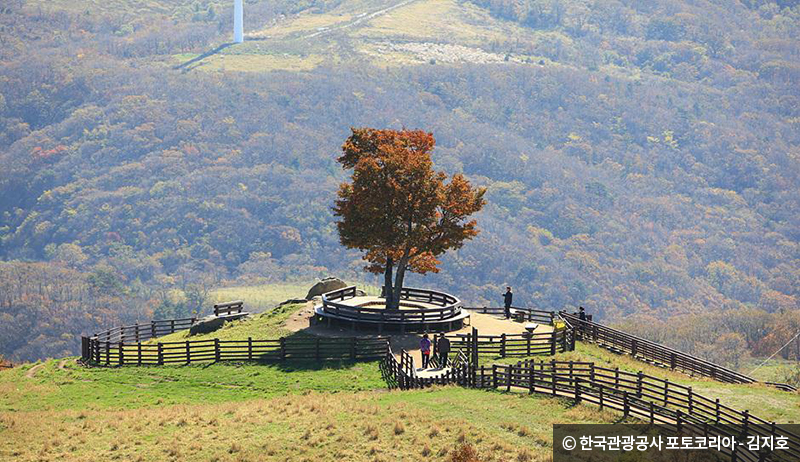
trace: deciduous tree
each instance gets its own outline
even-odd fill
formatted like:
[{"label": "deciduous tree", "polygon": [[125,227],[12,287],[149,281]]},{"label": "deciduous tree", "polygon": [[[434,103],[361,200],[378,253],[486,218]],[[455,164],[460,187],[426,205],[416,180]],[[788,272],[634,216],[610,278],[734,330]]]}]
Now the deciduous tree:
[{"label": "deciduous tree", "polygon": [[[418,130],[380,130],[368,128],[354,129],[343,146],[343,155],[338,159],[344,168],[353,170],[352,181],[340,186],[334,212],[340,219],[337,223],[341,244],[364,251],[368,271],[385,274],[386,307],[397,309],[406,271],[419,273],[438,272],[439,256],[450,249],[460,248],[464,242],[477,235],[476,221],[468,218],[484,206],[485,189],[472,187],[462,175],[456,174],[446,184],[447,174],[434,171],[431,155],[435,142],[433,134]],[[396,269],[394,284],[391,277],[395,265]]]}]

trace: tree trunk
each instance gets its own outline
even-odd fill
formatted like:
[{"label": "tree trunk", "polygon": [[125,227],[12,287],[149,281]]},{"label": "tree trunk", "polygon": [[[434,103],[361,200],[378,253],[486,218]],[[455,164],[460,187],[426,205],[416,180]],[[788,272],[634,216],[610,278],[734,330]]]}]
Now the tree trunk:
[{"label": "tree trunk", "polygon": [[392,303],[393,309],[399,310],[400,301],[401,297],[401,291],[403,287],[404,280],[404,276],[408,265],[408,257],[403,256],[397,266],[394,286],[393,305]]},{"label": "tree trunk", "polygon": [[385,307],[391,309],[393,305],[392,301],[394,296],[392,280],[393,261],[391,257],[388,257],[386,263],[384,287]]}]

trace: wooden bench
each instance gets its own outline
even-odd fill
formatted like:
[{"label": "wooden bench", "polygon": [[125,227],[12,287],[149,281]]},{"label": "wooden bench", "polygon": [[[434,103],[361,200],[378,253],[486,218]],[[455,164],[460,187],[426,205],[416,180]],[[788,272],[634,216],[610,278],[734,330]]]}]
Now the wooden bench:
[{"label": "wooden bench", "polygon": [[243,300],[237,300],[235,301],[227,302],[214,305],[214,316],[219,317],[234,319],[237,319],[248,315],[248,312],[243,311]]}]

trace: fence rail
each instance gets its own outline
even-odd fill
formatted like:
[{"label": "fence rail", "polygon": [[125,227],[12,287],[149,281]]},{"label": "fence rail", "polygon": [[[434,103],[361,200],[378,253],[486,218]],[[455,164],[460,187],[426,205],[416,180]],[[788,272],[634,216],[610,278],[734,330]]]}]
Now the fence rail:
[{"label": "fence rail", "polygon": [[[511,307],[511,313],[515,318],[530,322],[534,322],[552,325],[559,315],[557,312],[524,307]],[[505,316],[505,308],[501,307],[464,307],[464,309],[478,313],[501,316]]]},{"label": "fence rail", "polygon": [[272,340],[264,340],[249,338],[245,340],[221,340],[217,339],[171,342],[162,342],[155,344],[131,343],[104,341],[94,338],[82,337],[82,359],[87,364],[107,366],[185,364],[208,361],[214,362],[225,361],[241,361],[280,362],[290,360],[314,360],[318,361],[380,359],[384,356],[388,343],[388,337],[368,338],[317,338],[288,337]]},{"label": "fence rail", "polygon": [[[524,357],[542,355],[553,355],[559,352],[571,351],[574,347],[571,332],[565,329],[560,329],[550,332],[543,333],[521,334],[477,335],[477,355],[488,355],[503,357]],[[471,334],[446,335],[454,349],[462,348],[468,351],[473,341]]]},{"label": "fence rail", "polygon": [[[578,401],[586,401],[604,407],[620,410],[626,415],[631,415],[651,422],[673,426],[677,429],[690,430],[704,435],[715,434],[767,437],[786,437],[789,446],[787,450],[782,451],[776,460],[795,461],[800,459],[800,436],[751,414],[747,411],[739,411],[721,404],[719,399],[711,399],[693,392],[692,388],[640,373],[635,374],[596,366],[592,363],[568,362],[536,362],[528,360],[514,365],[494,365],[489,368],[485,367],[476,370],[475,386],[479,388],[505,388],[508,392],[513,388],[522,388],[529,392],[571,397]],[[757,462],[760,455],[743,449],[737,455],[739,460]]]},{"label": "fence rail", "polygon": [[[707,377],[722,382],[743,384],[756,383],[756,379],[724,367],[665,346],[597,323],[581,319],[571,314],[561,313],[561,317],[568,321],[574,328],[575,335],[580,339],[602,345],[608,346],[637,358],[642,359],[692,375]],[[796,387],[788,384],[765,382],[765,384],[787,391],[797,391]]]},{"label": "fence rail", "polygon": [[344,303],[342,301],[356,297],[357,293],[355,285],[323,294],[322,303],[324,313],[349,321],[382,324],[418,324],[447,322],[457,317],[461,312],[461,303],[457,298],[445,293],[425,289],[405,288],[401,289],[401,301],[422,302],[438,306],[433,308],[421,308],[393,310],[355,306]]}]

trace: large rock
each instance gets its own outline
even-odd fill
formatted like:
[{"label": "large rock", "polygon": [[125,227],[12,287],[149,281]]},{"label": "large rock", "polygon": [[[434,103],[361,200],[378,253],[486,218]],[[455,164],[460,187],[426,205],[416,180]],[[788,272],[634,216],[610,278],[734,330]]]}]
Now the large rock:
[{"label": "large rock", "polygon": [[217,330],[222,327],[225,322],[225,318],[210,315],[200,319],[194,324],[190,327],[190,335],[193,335],[209,333]]},{"label": "large rock", "polygon": [[323,279],[315,284],[309,291],[306,297],[305,296],[306,300],[310,300],[315,297],[331,291],[347,287],[349,286],[343,281],[337,278],[333,277],[329,277]]}]

